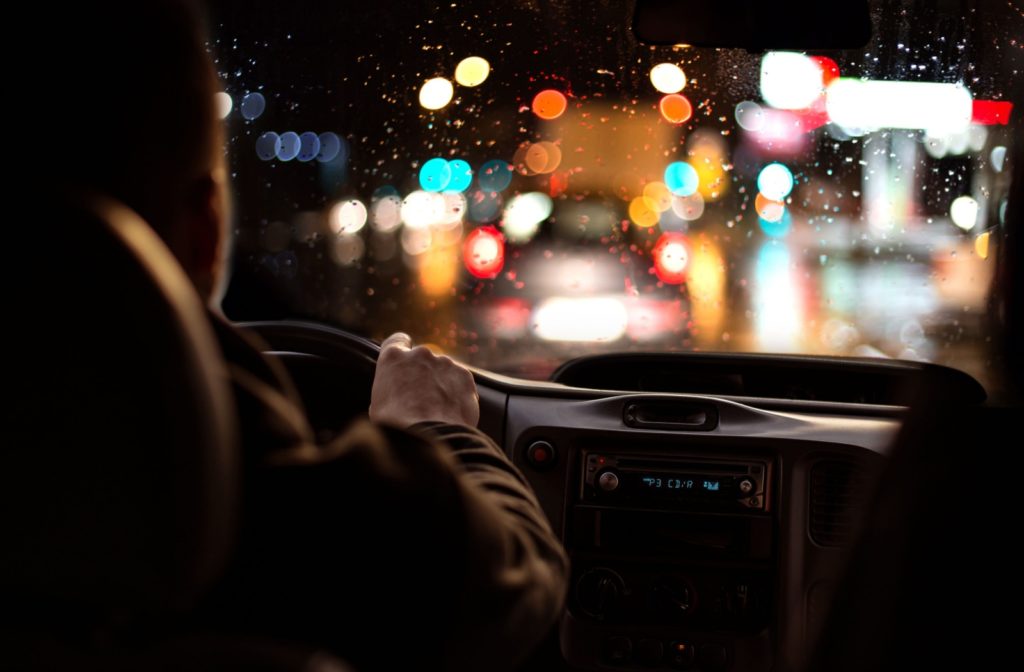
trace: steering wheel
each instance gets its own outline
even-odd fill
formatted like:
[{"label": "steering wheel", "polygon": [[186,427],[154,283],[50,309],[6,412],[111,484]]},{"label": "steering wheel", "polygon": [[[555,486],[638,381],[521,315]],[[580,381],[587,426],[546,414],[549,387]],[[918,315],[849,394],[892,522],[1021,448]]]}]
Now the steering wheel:
[{"label": "steering wheel", "polygon": [[380,347],[373,341],[327,325],[304,321],[255,321],[238,323],[238,326],[259,336],[267,346],[264,354],[282,363],[295,383],[313,429],[322,435],[331,435],[341,430],[354,418],[365,414],[369,405],[371,388]]}]

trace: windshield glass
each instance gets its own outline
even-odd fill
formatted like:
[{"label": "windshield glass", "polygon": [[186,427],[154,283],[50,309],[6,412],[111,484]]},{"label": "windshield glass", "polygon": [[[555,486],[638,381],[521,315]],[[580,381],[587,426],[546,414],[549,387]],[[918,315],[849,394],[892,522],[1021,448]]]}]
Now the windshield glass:
[{"label": "windshield glass", "polygon": [[659,351],[785,352],[910,358],[949,364],[988,381],[993,327],[987,319],[1001,224],[1009,199],[1011,138],[1021,124],[1010,93],[1021,87],[1023,16],[1011,2],[912,2],[886,1],[872,7],[873,39],[862,51],[796,53],[638,45],[630,31],[631,3],[542,0],[515,2],[376,2],[357,6],[335,3],[220,2],[213,5],[211,46],[225,92],[218,98],[228,131],[236,211],[233,277],[223,308],[231,319],[314,318],[376,339],[400,329],[475,366],[541,379],[571,357],[606,352]]}]

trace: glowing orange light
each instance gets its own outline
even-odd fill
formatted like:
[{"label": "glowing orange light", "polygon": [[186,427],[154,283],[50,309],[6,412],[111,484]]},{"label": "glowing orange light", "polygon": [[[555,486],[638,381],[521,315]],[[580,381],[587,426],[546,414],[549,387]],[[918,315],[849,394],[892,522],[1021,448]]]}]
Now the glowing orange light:
[{"label": "glowing orange light", "polygon": [[565,111],[567,107],[567,98],[560,92],[553,89],[547,89],[537,94],[533,100],[532,105],[532,110],[539,118],[547,120],[552,120],[561,116]]},{"label": "glowing orange light", "polygon": [[631,200],[629,207],[629,215],[631,220],[638,226],[645,228],[651,227],[658,223],[659,216],[657,212],[649,206],[647,201],[643,196],[639,196]]},{"label": "glowing orange light", "polygon": [[558,172],[556,173],[552,173],[550,180],[549,195],[554,198],[562,194],[568,189],[569,183],[569,172]]},{"label": "glowing orange light", "polygon": [[685,281],[687,267],[689,263],[689,251],[686,239],[683,235],[677,232],[666,232],[660,236],[652,251],[655,272],[659,280],[667,284],[680,284]]},{"label": "glowing orange light", "polygon": [[769,222],[776,222],[780,221],[785,213],[785,206],[784,202],[770,199],[759,192],[755,200],[755,209],[760,217]]},{"label": "glowing orange light", "polygon": [[659,104],[660,111],[665,120],[674,124],[680,124],[685,122],[691,118],[692,114],[692,106],[688,100],[683,96],[679,94],[670,94],[663,97]]},{"label": "glowing orange light", "polygon": [[463,254],[464,262],[468,271],[477,278],[488,279],[496,277],[500,272],[504,264],[505,248],[504,237],[494,226],[484,226],[473,230],[466,238],[463,248]]}]

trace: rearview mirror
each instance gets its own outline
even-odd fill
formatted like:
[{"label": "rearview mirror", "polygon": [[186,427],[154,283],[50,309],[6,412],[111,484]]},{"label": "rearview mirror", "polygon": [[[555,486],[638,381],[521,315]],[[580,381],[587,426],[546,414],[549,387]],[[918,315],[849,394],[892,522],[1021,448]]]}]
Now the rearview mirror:
[{"label": "rearview mirror", "polygon": [[633,22],[634,35],[642,43],[662,45],[681,44],[703,47],[743,48],[753,52],[782,49],[801,50],[859,49],[868,43],[871,35],[871,23],[867,0],[840,0],[836,2],[825,2],[821,0],[637,0]]}]

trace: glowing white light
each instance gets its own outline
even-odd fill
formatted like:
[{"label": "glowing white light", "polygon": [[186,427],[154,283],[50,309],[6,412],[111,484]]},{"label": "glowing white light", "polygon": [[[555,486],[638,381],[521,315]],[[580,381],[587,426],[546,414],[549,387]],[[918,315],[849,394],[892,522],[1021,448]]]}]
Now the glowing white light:
[{"label": "glowing white light", "polygon": [[455,72],[455,78],[456,82],[463,86],[470,87],[474,87],[483,83],[488,77],[490,70],[490,65],[484,58],[476,56],[472,56],[462,60],[457,66]]},{"label": "glowing white light", "polygon": [[402,203],[401,199],[396,196],[388,195],[376,201],[371,208],[371,226],[376,230],[383,233],[387,233],[393,231],[398,228],[401,223],[401,209]]},{"label": "glowing white light", "polygon": [[821,68],[815,61],[805,55],[792,52],[767,52],[762,59],[760,73],[760,88],[762,97],[770,106],[781,109],[804,109],[812,105],[823,92],[823,78]]},{"label": "glowing white light", "polygon": [[444,212],[440,220],[437,224],[446,229],[450,229],[455,227],[462,223],[467,211],[467,199],[461,192],[447,191],[442,193],[442,197],[444,201]]},{"label": "glowing white light", "polygon": [[542,302],[534,312],[532,322],[534,332],[541,339],[551,341],[596,342],[617,340],[625,334],[628,323],[628,313],[622,301],[613,297],[588,297],[586,298],[551,298]]},{"label": "glowing white light", "polygon": [[766,198],[775,201],[781,201],[789,195],[794,185],[794,180],[791,172],[787,167],[779,163],[771,163],[760,171],[757,180],[758,189]]},{"label": "glowing white light", "polygon": [[335,234],[352,234],[362,229],[367,220],[367,210],[364,204],[356,199],[336,203],[331,209],[328,216],[328,222],[331,229]]},{"label": "glowing white light", "polygon": [[1005,146],[1000,145],[993,148],[990,153],[990,159],[992,166],[997,173],[1002,171],[1007,151]]},{"label": "glowing white light", "polygon": [[929,82],[880,81],[838,78],[829,85],[826,92],[826,108],[831,121],[845,128],[876,129],[889,128],[924,129],[936,136],[946,135],[966,130],[972,118],[972,98],[970,92],[961,85]]},{"label": "glowing white light", "polygon": [[698,191],[693,194],[685,197],[673,196],[672,203],[672,211],[683,220],[692,221],[699,219],[704,212],[704,199]]},{"label": "glowing white light", "polygon": [[760,105],[752,101],[743,101],[736,105],[735,112],[735,118],[739,126],[745,130],[750,131],[759,131],[763,126],[765,119],[764,113]]},{"label": "glowing white light", "polygon": [[503,232],[509,241],[516,243],[527,242],[535,235],[541,223],[550,216],[553,206],[551,199],[545,194],[538,192],[531,192],[513,197],[505,208],[502,226]]},{"label": "glowing white light", "polygon": [[663,268],[665,272],[672,275],[676,275],[681,273],[685,270],[689,260],[689,254],[685,245],[680,242],[673,241],[668,243],[662,248],[661,253],[658,259],[658,264]]},{"label": "glowing white light", "polygon": [[653,67],[650,72],[650,79],[656,90],[666,94],[673,94],[678,92],[685,88],[687,81],[685,74],[677,65],[670,63],[661,63]]},{"label": "glowing white light", "polygon": [[448,105],[452,98],[454,93],[454,88],[451,82],[444,78],[438,77],[426,81],[421,88],[419,94],[419,101],[422,107],[429,110],[438,110],[443,108]]},{"label": "glowing white light", "polygon": [[969,196],[962,196],[957,198],[952,202],[950,210],[950,217],[955,225],[966,231],[970,230],[975,227],[978,218],[979,210],[979,205],[976,200]]},{"label": "glowing white light", "polygon": [[215,105],[217,112],[217,116],[221,119],[226,118],[231,111],[233,106],[233,102],[230,96],[224,92],[219,92],[215,94]]},{"label": "glowing white light", "polygon": [[417,229],[423,229],[440,223],[444,220],[446,205],[444,197],[440,193],[418,190],[410,193],[402,203],[400,212],[401,219],[408,228]]}]

